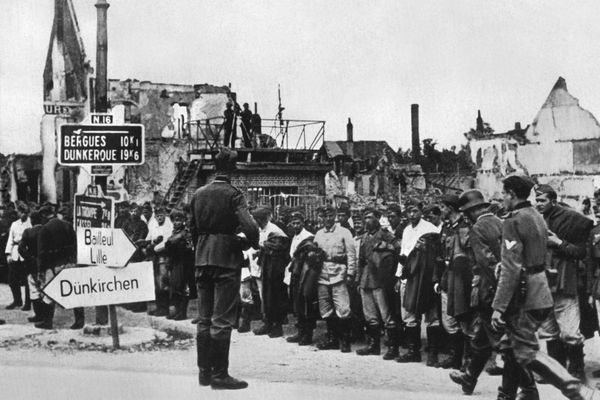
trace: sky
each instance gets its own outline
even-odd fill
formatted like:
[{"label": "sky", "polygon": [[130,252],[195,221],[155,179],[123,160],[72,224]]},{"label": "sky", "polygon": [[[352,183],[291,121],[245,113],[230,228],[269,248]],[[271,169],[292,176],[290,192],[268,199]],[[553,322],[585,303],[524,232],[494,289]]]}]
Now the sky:
[{"label": "sky", "polygon": [[[464,143],[463,132],[474,126],[478,108],[484,118],[498,133],[512,128],[517,120],[524,126],[531,123],[558,77],[565,77],[569,89],[583,107],[600,117],[600,23],[600,2],[594,0],[510,1],[497,2],[476,0],[433,1],[377,0],[278,0],[230,1],[186,0],[108,0],[108,77],[122,79],[133,78],[165,83],[207,83],[232,86],[240,102],[258,102],[262,118],[273,118],[277,111],[277,84],[281,84],[285,118],[326,120],[326,139],[344,139],[347,117],[353,118],[355,140],[386,140],[394,148],[411,146],[410,104],[419,103],[421,138],[434,138],[442,148]],[[53,0],[1,0],[0,27],[0,154],[39,152],[39,131],[42,108],[42,76],[53,18]],[[73,0],[88,57],[95,66],[96,0]]]}]

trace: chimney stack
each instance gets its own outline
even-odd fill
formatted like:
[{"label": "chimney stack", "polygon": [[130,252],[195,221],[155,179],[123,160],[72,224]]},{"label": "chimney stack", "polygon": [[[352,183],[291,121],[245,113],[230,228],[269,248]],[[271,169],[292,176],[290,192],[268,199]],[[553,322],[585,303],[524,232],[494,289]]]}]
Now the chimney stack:
[{"label": "chimney stack", "polygon": [[412,152],[413,158],[420,155],[420,146],[419,123],[419,104],[411,104],[411,115],[412,137]]},{"label": "chimney stack", "polygon": [[353,125],[351,121],[351,118],[348,118],[347,129],[347,142],[353,142]]},{"label": "chimney stack", "polygon": [[515,125],[515,130],[520,131],[522,130],[521,124],[520,122],[516,122]]},{"label": "chimney stack", "polygon": [[484,132],[484,124],[483,119],[482,119],[480,110],[478,110],[478,115],[476,121],[476,131],[479,132]]},{"label": "chimney stack", "polygon": [[258,114],[257,107],[257,102],[254,102],[254,114]]}]

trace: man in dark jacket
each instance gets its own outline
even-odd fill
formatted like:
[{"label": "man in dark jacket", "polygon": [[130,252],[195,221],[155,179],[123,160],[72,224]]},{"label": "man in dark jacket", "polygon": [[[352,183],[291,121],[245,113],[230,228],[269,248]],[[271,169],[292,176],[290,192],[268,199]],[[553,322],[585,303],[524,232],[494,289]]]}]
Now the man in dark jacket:
[{"label": "man in dark jacket", "polygon": [[[492,353],[492,349],[505,344],[501,342],[502,333],[491,328],[492,303],[496,286],[495,270],[501,259],[502,231],[502,221],[489,211],[489,205],[479,190],[471,190],[462,194],[460,198],[461,210],[473,224],[469,233],[469,247],[473,255],[474,260],[472,288],[470,304],[474,313],[474,317],[470,327],[472,335],[470,342],[471,350],[471,356],[464,372],[452,371],[449,376],[453,381],[461,385],[465,394],[471,394],[476,386],[477,380]],[[517,364],[511,352],[505,352],[502,384],[499,388],[498,400],[513,400],[517,394],[518,385],[522,387],[521,399],[537,400],[537,389],[531,373]]]},{"label": "man in dark jacket", "polygon": [[594,222],[574,210],[557,204],[557,194],[550,185],[540,185],[535,188],[537,208],[544,217],[549,230],[548,243],[548,254],[550,261],[547,272],[551,289],[554,299],[554,314],[541,329],[542,337],[552,339],[547,342],[548,354],[565,366],[569,363],[568,371],[581,380],[585,380],[583,347],[584,338],[580,331],[580,311],[578,295],[578,277],[579,263],[587,256],[586,247],[587,241]]},{"label": "man in dark jacket", "polygon": [[[53,206],[42,207],[40,211],[42,219],[47,221],[40,229],[38,233],[37,244],[37,256],[36,260],[39,285],[41,289],[57,274],[64,268],[72,267],[76,260],[76,236],[72,225],[56,216]],[[42,298],[41,308],[43,320],[34,326],[41,329],[53,329],[53,321],[55,304],[49,297],[44,295]],[[76,319],[80,316],[76,313]]]},{"label": "man in dark jacket", "polygon": [[586,399],[598,394],[595,391],[585,386],[576,378],[569,374],[565,368],[553,358],[540,351],[536,332],[553,311],[553,300],[546,274],[546,266],[545,262],[549,232],[543,217],[535,210],[527,200],[534,184],[528,177],[512,176],[504,179],[504,204],[507,210],[511,212],[504,221],[503,230],[500,274],[497,288],[492,305],[493,311],[491,322],[494,329],[504,331],[510,341],[516,361],[559,389],[569,399]]},{"label": "man in dark jacket", "polygon": [[393,281],[397,262],[394,245],[394,236],[388,231],[383,229],[379,223],[380,213],[375,209],[367,209],[363,212],[366,230],[360,245],[357,272],[357,282],[362,300],[362,306],[367,324],[367,346],[356,351],[357,355],[380,355],[380,340],[382,325],[385,329],[388,337],[388,351],[383,357],[387,360],[394,360],[398,355],[399,340],[397,330],[398,324],[388,305],[389,300],[385,290],[385,282]]},{"label": "man in dark jacket", "polygon": [[247,383],[232,377],[228,374],[229,354],[232,328],[236,320],[243,258],[242,249],[251,246],[258,249],[259,229],[250,214],[242,191],[231,185],[228,175],[235,169],[236,152],[224,147],[215,157],[216,176],[213,182],[198,189],[193,196],[191,203],[192,216],[191,221],[192,239],[196,246],[195,254],[196,280],[200,305],[197,338],[197,359],[199,370],[199,383],[203,386],[211,385],[215,389],[241,389],[247,387]]},{"label": "man in dark jacket", "polygon": [[439,274],[434,274],[434,282],[436,291],[441,296],[441,320],[445,329],[449,335],[450,357],[439,365],[443,368],[452,368],[459,369],[461,365],[465,339],[465,335],[469,334],[469,323],[471,318],[470,299],[471,292],[472,270],[471,261],[469,257],[468,238],[469,227],[462,217],[460,211],[459,196],[451,194],[446,194],[441,198],[440,207],[442,216],[445,222],[442,228],[443,265],[444,269],[439,282],[435,281]]},{"label": "man in dark jacket", "polygon": [[408,353],[399,356],[396,360],[401,363],[421,361],[421,317],[425,318],[429,348],[428,359],[430,367],[437,365],[437,350],[440,343],[440,325],[438,308],[439,302],[439,296],[434,291],[434,276],[441,253],[441,242],[438,228],[432,224],[422,219],[422,203],[412,200],[406,207],[409,223],[403,231],[398,270],[396,276],[400,278],[398,286],[402,297],[402,318],[405,325],[405,336],[408,347]]},{"label": "man in dark jacket", "polygon": [[41,302],[42,304],[41,293],[36,283],[37,279],[37,266],[36,262],[37,252],[37,237],[42,226],[41,224],[42,220],[38,211],[33,211],[30,216],[32,227],[25,230],[18,248],[20,255],[24,258],[28,274],[27,281],[29,288],[34,315],[28,318],[29,322],[37,323],[42,321]]}]

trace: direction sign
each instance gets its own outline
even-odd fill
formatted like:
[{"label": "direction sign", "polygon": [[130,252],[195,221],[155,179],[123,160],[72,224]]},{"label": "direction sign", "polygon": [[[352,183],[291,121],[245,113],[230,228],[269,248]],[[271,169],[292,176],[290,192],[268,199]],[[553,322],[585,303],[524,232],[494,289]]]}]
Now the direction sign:
[{"label": "direction sign", "polygon": [[76,231],[77,239],[77,263],[87,265],[100,265],[110,267],[123,267],[127,265],[130,259],[136,251],[136,247],[125,233],[121,229],[99,228],[86,228],[78,227]]},{"label": "direction sign", "polygon": [[147,301],[151,301],[155,299],[154,281],[152,261],[133,263],[126,268],[120,269],[98,267],[87,267],[62,269],[43,289],[44,294],[49,297],[64,308],[86,307],[104,305]]},{"label": "direction sign", "polygon": [[58,164],[71,166],[98,165],[140,165],[144,163],[145,144],[144,139],[144,126],[140,124],[132,124],[114,125],[110,124],[98,125],[84,125],[66,124],[61,126],[58,144]]},{"label": "direction sign", "polygon": [[114,199],[109,197],[98,197],[83,195],[75,195],[75,217],[74,215],[75,226],[78,231],[81,228],[112,228],[114,225]]},{"label": "direction sign", "polygon": [[113,174],[113,166],[111,165],[91,165],[90,170],[90,174],[96,176],[108,176]]},{"label": "direction sign", "polygon": [[83,103],[59,102],[45,101],[43,105],[45,114],[60,115],[69,115],[73,112],[77,110],[81,110],[86,105]]}]

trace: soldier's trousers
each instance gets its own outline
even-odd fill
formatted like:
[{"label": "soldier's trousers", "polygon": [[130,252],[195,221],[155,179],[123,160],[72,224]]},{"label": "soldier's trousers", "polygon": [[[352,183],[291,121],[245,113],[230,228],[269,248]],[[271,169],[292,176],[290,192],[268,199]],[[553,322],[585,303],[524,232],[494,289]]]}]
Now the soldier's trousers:
[{"label": "soldier's trousers", "polygon": [[214,266],[203,266],[201,267],[196,267],[195,276],[198,293],[199,312],[197,330],[199,336],[210,334],[211,337],[216,340],[229,340],[233,326],[237,318],[237,309],[239,301],[239,293],[241,281],[241,274],[239,269],[233,269]]},{"label": "soldier's trousers", "polygon": [[519,310],[516,312],[505,316],[507,325],[506,332],[515,356],[517,362],[522,365],[525,366],[535,359],[537,353],[540,349],[538,339],[536,334],[538,330],[553,312],[552,308],[535,310]]},{"label": "soldier's trousers", "polygon": [[360,288],[360,292],[362,300],[362,307],[366,322],[370,326],[383,324],[384,328],[396,328],[396,322],[390,311],[386,297],[386,294],[383,288],[369,289]]},{"label": "soldier's trousers", "polygon": [[580,313],[579,300],[577,296],[565,296],[557,293],[554,297],[554,308],[553,312],[542,325],[539,332],[539,337],[543,339],[559,339],[566,344],[575,346],[579,345],[583,345],[584,338],[580,331]]}]

